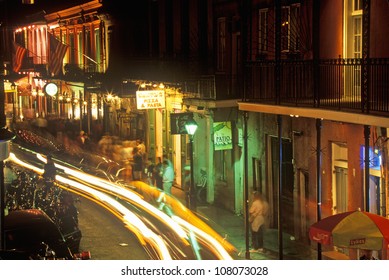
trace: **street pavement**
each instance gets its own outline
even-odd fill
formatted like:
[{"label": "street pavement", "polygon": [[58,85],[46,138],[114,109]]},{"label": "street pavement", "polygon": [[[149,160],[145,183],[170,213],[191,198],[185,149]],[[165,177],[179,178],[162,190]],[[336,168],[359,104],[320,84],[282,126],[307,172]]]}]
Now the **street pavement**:
[{"label": "street pavement", "polygon": [[[243,215],[237,215],[225,209],[212,205],[208,204],[206,205],[198,205],[196,211],[199,217],[203,218],[212,228],[236,247],[237,253],[232,256],[234,259],[241,260],[298,260],[312,260],[317,259],[317,252],[308,245],[298,242],[291,236],[289,234],[283,233],[282,244],[282,257],[280,254],[278,249],[279,245],[279,239],[278,230],[270,228],[266,229],[264,237],[264,252],[246,252],[246,240],[245,223]],[[172,189],[172,194],[185,205],[185,194],[180,188],[174,187]],[[251,233],[249,236],[249,240],[251,240]]]}]

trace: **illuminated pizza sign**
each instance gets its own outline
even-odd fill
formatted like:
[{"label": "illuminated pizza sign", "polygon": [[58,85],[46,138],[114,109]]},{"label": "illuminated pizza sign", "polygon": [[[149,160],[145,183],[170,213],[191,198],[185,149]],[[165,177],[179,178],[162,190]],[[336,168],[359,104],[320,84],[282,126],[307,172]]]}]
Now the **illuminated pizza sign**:
[{"label": "illuminated pizza sign", "polygon": [[137,109],[141,110],[146,109],[150,109],[165,108],[165,92],[162,90],[153,90],[149,91],[137,91],[136,94]]}]

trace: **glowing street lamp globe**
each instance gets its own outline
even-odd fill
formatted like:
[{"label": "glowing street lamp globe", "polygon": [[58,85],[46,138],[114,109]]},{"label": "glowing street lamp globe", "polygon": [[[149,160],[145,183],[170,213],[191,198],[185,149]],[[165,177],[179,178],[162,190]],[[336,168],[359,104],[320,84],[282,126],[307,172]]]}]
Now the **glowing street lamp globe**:
[{"label": "glowing street lamp globe", "polygon": [[58,86],[54,83],[50,82],[51,83],[46,84],[44,89],[46,93],[50,96],[53,96],[57,94],[58,90]]},{"label": "glowing street lamp globe", "polygon": [[189,120],[185,125],[186,130],[189,135],[192,136],[194,135],[198,127],[197,123],[193,120]]}]

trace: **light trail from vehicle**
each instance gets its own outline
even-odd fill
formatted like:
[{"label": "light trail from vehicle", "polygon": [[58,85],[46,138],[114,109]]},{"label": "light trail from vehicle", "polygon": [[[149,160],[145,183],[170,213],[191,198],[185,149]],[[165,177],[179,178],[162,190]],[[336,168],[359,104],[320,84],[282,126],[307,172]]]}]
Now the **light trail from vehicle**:
[{"label": "light trail from vehicle", "polygon": [[[232,259],[226,248],[230,251],[236,249],[224,239],[220,240],[222,238],[180,203],[174,203],[173,198],[160,191],[155,188],[148,186],[147,192],[153,192],[159,197],[163,195],[162,197],[166,204],[173,208],[175,213],[171,213],[168,215],[151,204],[145,201],[143,197],[138,192],[128,189],[104,179],[55,163],[56,167],[64,171],[64,173],[75,178],[79,181],[84,181],[82,183],[56,175],[58,181],[88,193],[92,194],[105,203],[111,205],[107,209],[111,211],[121,213],[121,217],[125,217],[123,208],[128,209],[114,199],[112,204],[108,203],[112,198],[107,195],[100,197],[101,191],[120,198],[128,202],[139,206],[146,211],[151,214],[170,228],[179,236],[183,244],[191,245],[195,247],[199,245],[193,240],[193,236],[201,238],[203,244],[216,255],[219,259]],[[39,174],[43,174],[43,169],[34,166],[18,159],[15,154],[11,153],[9,159],[20,165],[30,169]],[[144,235],[150,238],[149,232],[143,233],[143,226],[135,227],[131,225],[132,219],[131,222],[125,222],[127,227],[137,235],[139,240],[143,239],[139,235]],[[168,250],[165,244],[162,250],[158,247],[159,255],[164,259],[168,259],[172,257],[166,254],[165,250]],[[156,246],[160,246],[160,239],[151,238],[147,240]],[[46,158],[40,154],[36,154],[37,158],[45,164]],[[198,260],[199,259],[198,250],[194,250]],[[85,185],[90,184],[99,188],[98,190],[94,187]],[[117,204],[119,209],[114,209]],[[137,225],[138,221],[133,224]],[[189,223],[190,220],[193,224]]]},{"label": "light trail from vehicle", "polygon": [[225,260],[232,260],[232,258],[219,242],[209,234],[186,221],[181,218],[177,216],[172,216],[172,219],[198,236],[206,240],[211,243],[215,251],[215,253],[219,254],[219,258]]},{"label": "light trail from vehicle", "polygon": [[228,253],[237,252],[236,248],[207,224],[202,220],[194,213],[186,207],[178,200],[175,197],[155,188],[150,187],[149,185],[141,181],[134,181],[131,186],[135,186],[139,192],[148,194],[152,199],[159,200],[172,209],[175,215],[186,221],[191,223],[192,225],[205,232],[210,236],[217,240]]},{"label": "light trail from vehicle", "polygon": [[148,239],[149,243],[153,244],[154,248],[160,253],[161,259],[166,260],[170,260],[172,259],[168,249],[162,238],[151,230],[133,213],[127,208],[113,198],[102,192],[89,187],[85,185],[70,179],[65,178],[61,176],[57,175],[57,180],[65,184],[67,184],[84,192],[86,192],[98,199],[106,205],[109,205],[109,209],[113,209],[121,214],[121,218],[125,225],[131,228],[135,228],[136,231],[141,233],[142,237]]},{"label": "light trail from vehicle", "polygon": [[[133,203],[140,205],[146,209],[153,214],[153,215],[162,219],[168,227],[172,228],[181,238],[187,239],[187,236],[184,230],[167,215],[156,208],[142,199],[138,193],[132,191],[112,183],[107,180],[78,171],[55,163],[55,167],[62,169],[65,173],[75,177],[76,178],[109,191],[115,195],[119,195],[128,199]],[[37,157],[42,161],[46,162],[46,159],[42,155],[38,154]]]},{"label": "light trail from vehicle", "polygon": [[[147,239],[149,243],[153,246],[163,260],[170,260],[172,259],[168,249],[163,239],[152,231],[134,214],[130,210],[108,195],[102,192],[75,181],[56,174],[56,180],[62,183],[73,187],[91,196],[95,199],[98,199],[107,208],[112,212],[120,213],[120,216],[117,214],[126,226],[127,228],[132,229],[142,244],[145,245],[144,239]],[[18,159],[15,154],[11,153],[9,159],[18,164],[26,168],[33,170],[39,174],[43,174],[43,170],[32,165],[24,162]]]}]

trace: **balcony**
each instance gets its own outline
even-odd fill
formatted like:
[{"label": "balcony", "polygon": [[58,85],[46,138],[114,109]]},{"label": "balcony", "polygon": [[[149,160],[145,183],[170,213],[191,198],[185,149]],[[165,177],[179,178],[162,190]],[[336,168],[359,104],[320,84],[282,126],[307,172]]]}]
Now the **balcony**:
[{"label": "balcony", "polygon": [[[320,60],[318,64],[319,77],[317,97],[314,93],[314,61],[301,60],[285,61],[280,61],[280,72],[279,93],[277,97],[275,77],[276,66],[275,61],[258,61],[249,63],[246,68],[247,82],[248,89],[245,98],[245,102],[265,103],[297,107],[311,107],[356,113],[376,115],[389,115],[389,98],[388,94],[389,84],[389,59],[371,59],[364,65],[362,59],[338,59]],[[366,79],[367,90],[363,91],[362,78]]]},{"label": "balcony", "polygon": [[237,76],[226,74],[221,73],[217,73],[214,75],[201,75],[191,79],[186,80],[183,84],[183,88],[182,89],[185,94],[187,98],[193,98],[197,99],[218,101],[222,100],[226,100],[239,99],[241,92],[239,91],[241,83]]},{"label": "balcony", "polygon": [[183,84],[182,89],[184,93],[184,97],[197,99],[212,100],[216,99],[215,76],[213,75],[207,75],[205,76],[200,76],[196,78],[186,80]]},{"label": "balcony", "polygon": [[[34,72],[45,73],[46,71],[47,57],[41,57],[33,56],[28,55],[30,56],[26,56],[23,58],[21,68],[19,72]],[[31,53],[29,52],[28,52],[29,54]]]}]

